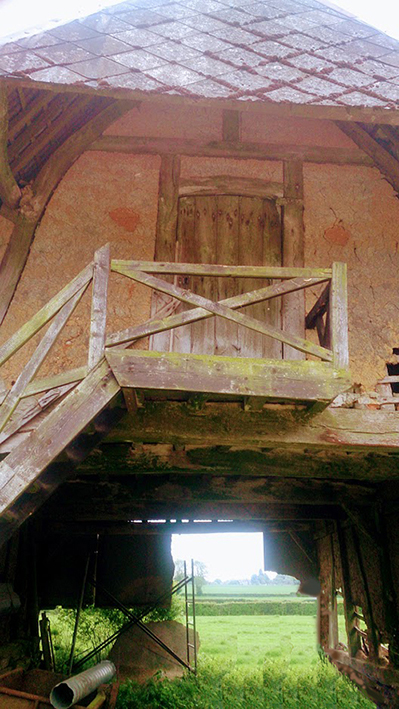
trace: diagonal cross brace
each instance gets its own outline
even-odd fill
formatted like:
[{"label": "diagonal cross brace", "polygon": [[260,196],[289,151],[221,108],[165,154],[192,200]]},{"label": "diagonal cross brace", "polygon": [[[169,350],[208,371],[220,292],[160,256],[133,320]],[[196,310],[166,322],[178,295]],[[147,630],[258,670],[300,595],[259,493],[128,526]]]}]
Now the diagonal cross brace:
[{"label": "diagonal cross brace", "polygon": [[[144,284],[156,290],[167,294],[181,301],[201,308],[213,315],[217,315],[226,319],[237,323],[262,334],[271,337],[289,345],[303,352],[314,355],[325,361],[332,362],[332,352],[323,347],[314,344],[309,341],[263,323],[247,315],[235,312],[221,301],[217,303],[172,284],[139,271],[135,271],[120,269],[121,273],[136,281]],[[244,300],[240,306],[249,304]],[[108,340],[107,344],[112,344]]]}]

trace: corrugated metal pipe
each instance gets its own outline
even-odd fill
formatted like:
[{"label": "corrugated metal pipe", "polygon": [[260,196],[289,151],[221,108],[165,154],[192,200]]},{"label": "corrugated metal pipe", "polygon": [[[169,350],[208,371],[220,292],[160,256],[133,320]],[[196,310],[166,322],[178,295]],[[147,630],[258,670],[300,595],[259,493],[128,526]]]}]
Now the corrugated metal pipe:
[{"label": "corrugated metal pipe", "polygon": [[114,664],[110,660],[105,660],[87,670],[56,685],[52,690],[50,696],[50,702],[55,709],[68,709],[95,690],[102,684],[110,681],[116,675],[116,669]]}]

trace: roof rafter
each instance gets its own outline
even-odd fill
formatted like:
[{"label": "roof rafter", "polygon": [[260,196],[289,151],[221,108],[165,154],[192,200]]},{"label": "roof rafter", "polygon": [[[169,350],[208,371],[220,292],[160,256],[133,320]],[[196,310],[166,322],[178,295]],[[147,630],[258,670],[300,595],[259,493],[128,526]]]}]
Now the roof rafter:
[{"label": "roof rafter", "polygon": [[42,167],[32,185],[26,189],[21,201],[21,206],[3,258],[0,267],[0,324],[4,319],[25,265],[38,223],[42,217],[49,200],[55,189],[64,175],[75,161],[88,147],[91,143],[99,137],[106,128],[124,113],[136,105],[130,101],[113,101],[91,118],[54,150]]},{"label": "roof rafter", "polygon": [[21,191],[10,168],[8,154],[7,142],[8,140],[8,103],[7,92],[4,86],[0,86],[0,197],[4,204],[8,207],[15,209],[18,205],[21,198]]},{"label": "roof rafter", "polygon": [[383,145],[370,135],[360,123],[349,123],[341,121],[336,121],[337,126],[361,148],[373,161],[375,165],[386,178],[399,195],[399,162]]}]

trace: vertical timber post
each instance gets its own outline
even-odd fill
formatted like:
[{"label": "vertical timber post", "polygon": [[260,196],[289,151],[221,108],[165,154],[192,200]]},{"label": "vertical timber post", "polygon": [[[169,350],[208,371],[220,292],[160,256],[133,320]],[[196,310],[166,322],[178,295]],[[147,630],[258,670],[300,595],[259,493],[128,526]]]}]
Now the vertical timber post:
[{"label": "vertical timber post", "polygon": [[319,573],[319,577],[321,589],[318,599],[318,643],[323,650],[331,648],[336,648],[338,644],[338,624],[335,573],[335,565],[333,545],[333,534],[325,528],[322,534],[318,541]]},{"label": "vertical timber post", "polygon": [[[155,261],[175,262],[176,258],[176,247],[178,212],[179,196],[180,164],[180,156],[174,155],[162,155],[159,178],[158,209],[155,246]],[[167,331],[151,336],[150,341],[150,349],[160,351],[170,351],[171,331]],[[151,313],[153,317],[166,306],[165,295],[153,292]],[[173,277],[165,277],[165,280],[173,281]]]},{"label": "vertical timber post", "polygon": [[222,133],[223,141],[231,143],[238,143],[240,139],[240,123],[241,115],[239,111],[235,110],[225,109],[222,115]]},{"label": "vertical timber post", "polygon": [[329,325],[330,333],[329,340],[333,353],[333,365],[335,369],[343,368],[347,369],[349,365],[348,340],[348,319],[347,296],[347,268],[346,263],[336,262],[332,264],[332,277],[330,289],[329,318]]},{"label": "vertical timber post", "polygon": [[350,657],[355,657],[361,646],[360,637],[355,628],[357,625],[356,614],[355,616],[356,609],[352,599],[350,576],[349,563],[345,534],[340,522],[337,525],[342,576],[342,590],[344,602],[345,621],[348,641],[348,649]]},{"label": "vertical timber post", "polygon": [[[285,160],[283,164],[284,182],[283,235],[283,267],[304,267],[304,230],[303,211],[304,207],[303,200],[303,162],[298,159]],[[283,326],[286,331],[304,338],[305,334],[305,290],[283,296]],[[283,355],[284,359],[305,359],[304,353],[284,344]]]}]

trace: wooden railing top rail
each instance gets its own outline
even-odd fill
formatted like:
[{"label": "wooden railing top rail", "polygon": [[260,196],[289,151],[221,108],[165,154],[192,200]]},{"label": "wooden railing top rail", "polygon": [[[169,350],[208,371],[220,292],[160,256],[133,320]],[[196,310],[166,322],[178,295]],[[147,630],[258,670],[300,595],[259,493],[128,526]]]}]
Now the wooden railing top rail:
[{"label": "wooden railing top rail", "polygon": [[178,275],[194,276],[225,277],[254,278],[270,279],[315,278],[322,280],[328,280],[332,278],[332,268],[301,268],[285,267],[226,265],[210,264],[176,263],[117,260],[113,259],[111,263],[111,270],[128,275],[129,271],[142,271],[149,274]]}]

